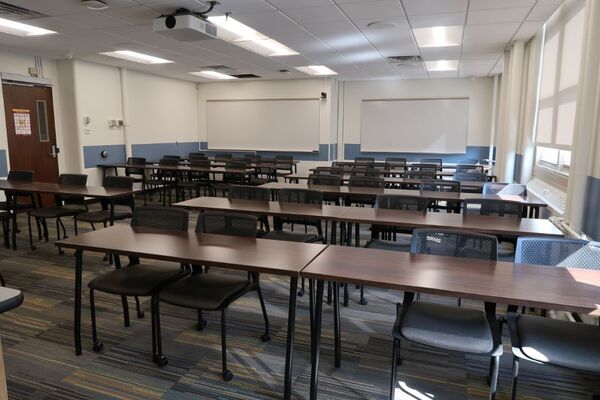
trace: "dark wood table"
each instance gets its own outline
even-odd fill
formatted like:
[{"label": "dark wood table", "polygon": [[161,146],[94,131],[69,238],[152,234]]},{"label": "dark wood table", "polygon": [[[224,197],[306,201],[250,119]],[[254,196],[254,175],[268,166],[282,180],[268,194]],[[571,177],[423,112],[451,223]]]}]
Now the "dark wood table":
[{"label": "dark wood table", "polygon": [[[5,287],[0,287],[0,314],[4,313],[20,306],[24,299],[23,293],[19,290]],[[5,368],[2,349],[2,345],[0,343],[0,399],[8,399]]]},{"label": "dark wood table", "polygon": [[[388,170],[384,169],[379,169],[373,172],[377,172],[381,176],[386,177],[384,176],[395,177],[401,177],[408,172],[404,169],[392,169]],[[449,177],[453,177],[455,173],[447,171],[440,171],[435,172],[435,174],[438,178]],[[344,174],[352,172],[351,167],[350,169],[344,168]],[[308,170],[312,173],[316,173],[318,169],[312,168]],[[297,174],[300,175],[302,174]]]},{"label": "dark wood table", "polygon": [[541,199],[530,193],[525,197],[514,195],[484,194],[474,193],[437,192],[397,189],[351,188],[347,186],[343,186],[339,187],[335,186],[309,185],[305,183],[294,183],[272,182],[260,186],[276,191],[286,188],[307,189],[317,190],[326,194],[339,195],[340,197],[355,196],[361,196],[374,198],[378,195],[387,194],[414,196],[419,196],[432,201],[446,201],[461,202],[467,199],[498,199],[510,201],[518,201],[528,208],[527,216],[538,218],[540,207],[547,207],[547,204]]},{"label": "dark wood table", "polygon": [[74,332],[75,350],[77,355],[82,354],[81,335],[81,307],[83,252],[88,251],[154,259],[170,262],[195,264],[239,270],[288,276],[290,280],[285,376],[285,399],[291,399],[292,367],[297,285],[300,271],[324,250],[328,245],[287,242],[223,235],[197,234],[193,230],[185,233],[145,228],[136,228],[125,225],[117,225],[112,227],[83,234],[56,242],[56,246],[75,250],[75,287]]},{"label": "dark wood table", "polygon": [[317,280],[314,318],[312,322],[311,355],[312,371],[311,376],[310,399],[317,398],[324,281],[334,281],[334,325],[336,366],[340,363],[341,356],[339,290],[340,283],[365,285],[375,287],[516,305],[530,307],[568,311],[600,316],[600,271],[594,270],[556,268],[519,264],[405,253],[372,249],[330,246],[301,272],[302,277],[310,279],[309,286],[313,287],[313,280]]},{"label": "dark wood table", "polygon": [[215,181],[215,174],[221,174],[225,173],[232,174],[246,175],[246,176],[255,174],[255,169],[236,169],[220,167],[212,167],[208,168],[196,167],[191,167],[182,165],[174,166],[170,166],[145,163],[147,164],[136,164],[114,163],[109,164],[100,164],[96,165],[103,170],[103,179],[106,175],[106,171],[109,169],[114,169],[115,175],[118,175],[118,169],[123,168],[128,168],[150,170],[157,170],[175,172],[182,174],[193,172],[210,173]]},{"label": "dark wood table", "polygon": [[[134,190],[118,188],[107,188],[99,186],[90,186],[68,185],[54,183],[40,182],[27,182],[0,180],[0,190],[4,191],[7,198],[7,205],[12,199],[12,193],[19,192],[25,192],[38,195],[38,203],[40,194],[70,195],[87,197],[99,199],[109,200],[110,214],[109,222],[113,225],[114,207],[114,201],[118,198],[133,195],[140,190]],[[12,233],[13,249],[16,249],[16,214],[16,210],[12,214],[13,226]]]}]

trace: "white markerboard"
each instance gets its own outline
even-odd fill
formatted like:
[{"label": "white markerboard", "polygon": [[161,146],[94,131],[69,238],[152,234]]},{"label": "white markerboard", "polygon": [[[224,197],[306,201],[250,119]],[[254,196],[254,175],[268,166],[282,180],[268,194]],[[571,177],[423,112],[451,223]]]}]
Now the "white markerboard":
[{"label": "white markerboard", "polygon": [[257,150],[310,152],[319,150],[320,104],[320,99],[271,99],[267,100],[208,100],[206,109],[207,115],[207,130],[208,148],[217,150]]},{"label": "white markerboard", "polygon": [[363,100],[361,107],[361,135],[360,150],[376,152],[440,153],[466,153],[469,113],[469,98],[445,98],[443,99],[401,99]]}]

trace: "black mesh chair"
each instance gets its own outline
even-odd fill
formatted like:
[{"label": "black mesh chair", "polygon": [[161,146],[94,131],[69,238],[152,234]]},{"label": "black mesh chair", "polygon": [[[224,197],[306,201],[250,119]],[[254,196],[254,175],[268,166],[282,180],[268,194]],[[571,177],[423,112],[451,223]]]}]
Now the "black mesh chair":
[{"label": "black mesh chair", "polygon": [[385,159],[385,163],[389,165],[393,168],[401,168],[405,167],[407,163],[407,159],[405,158],[389,157]]},{"label": "black mesh chair", "polygon": [[[405,291],[402,303],[397,306],[398,312],[393,331],[393,348],[392,375],[389,398],[394,399],[397,366],[400,362],[400,342],[403,340],[446,351],[458,352],[491,357],[490,399],[495,399],[497,386],[500,357],[502,353],[501,328],[496,318],[495,303],[485,302],[485,311],[415,300],[415,293]],[[467,258],[483,260],[497,260],[497,240],[494,236],[453,231],[418,229],[413,232],[411,254],[426,254]]]},{"label": "black mesh chair", "polygon": [[487,174],[480,172],[460,172],[458,171],[454,173],[454,180],[459,181],[484,182],[487,182]]},{"label": "black mesh chair", "polygon": [[[399,229],[392,227],[377,225],[371,225],[371,241],[370,239],[364,247],[387,250],[408,252],[410,248],[411,237],[398,236],[397,233],[406,234],[412,234],[412,230]],[[421,212],[422,213],[427,211],[427,200],[419,196],[389,195],[378,195],[375,204],[375,208]],[[383,239],[379,238],[383,235]]]},{"label": "black mesh chair", "polygon": [[[379,189],[383,192],[385,185],[385,179],[381,177],[372,177],[368,176],[364,177],[360,176],[351,176],[348,182],[348,185],[351,193],[353,188],[364,188]],[[346,205],[350,205],[355,204],[363,206],[366,205],[374,205],[374,196],[370,195],[366,195],[368,196],[356,194],[358,195],[347,195],[345,199]]]},{"label": "black mesh chair", "polygon": [[[461,186],[460,182],[456,181],[436,179],[422,179],[420,185],[420,192],[442,192],[461,193]],[[444,209],[448,212],[460,213],[461,205],[460,201],[445,201],[431,200],[428,206],[431,210],[438,211]]]},{"label": "black mesh chair", "polygon": [[[94,293],[98,291],[121,296],[124,313],[124,320],[126,328],[130,325],[127,300],[127,296],[135,296],[138,318],[143,318],[144,314],[139,304],[138,297],[147,297],[154,296],[160,287],[182,276],[185,272],[184,266],[166,265],[131,265],[121,268],[119,255],[114,255],[115,269],[94,278],[88,284],[90,291],[90,306],[92,326],[93,346],[94,351],[98,352],[102,350],[103,344],[98,338],[96,324]],[[149,207],[137,207],[133,212],[131,227],[158,229],[175,234],[188,231],[189,217],[187,210],[163,207]],[[154,321],[153,317],[152,324],[153,332],[152,339],[153,355],[156,354],[156,343]],[[151,310],[154,317],[155,312]],[[153,308],[154,303],[150,302]]]},{"label": "black mesh chair", "polygon": [[412,164],[408,167],[410,171],[423,172],[431,173],[435,175],[437,172],[441,170],[441,166],[440,168],[437,164],[425,163],[421,163],[419,164]]},{"label": "black mesh chair", "polygon": [[351,176],[364,177],[377,177],[381,176],[380,170],[377,169],[372,167],[362,167],[358,165],[355,165],[352,170],[351,172]]},{"label": "black mesh chair", "polygon": [[[12,219],[12,225],[13,247],[16,251],[16,232],[18,231],[17,216],[18,212],[35,208],[36,202],[33,192],[5,191],[7,201],[0,202],[0,210],[4,210],[8,212],[8,217],[3,212],[3,223],[5,219]],[[6,181],[13,182],[33,182],[34,172],[29,170],[10,170]],[[41,230],[39,222],[36,220],[38,227],[38,232],[41,236]]]},{"label": "black mesh chair", "polygon": [[257,154],[245,154],[243,158],[248,163],[260,163],[262,160],[262,156]]},{"label": "black mesh chair", "polygon": [[188,156],[188,157],[190,161],[193,159],[207,159],[206,157],[206,153],[202,152],[190,152]]},{"label": "black mesh chair", "polygon": [[[94,210],[81,213],[74,216],[74,229],[76,236],[78,233],[78,222],[89,222],[93,230],[97,229],[94,224],[101,222],[105,228],[109,222],[111,217],[110,213],[109,204],[106,200],[101,200],[101,210]],[[120,197],[114,200],[115,209],[113,217],[113,221],[128,219],[132,217],[132,213],[135,207],[134,195]],[[133,189],[133,179],[129,177],[119,176],[105,176],[103,187],[109,188]],[[124,206],[129,209],[123,210],[116,209],[116,206]]]},{"label": "black mesh chair", "polygon": [[[167,359],[162,352],[159,303],[163,302],[176,306],[198,310],[198,330],[204,330],[206,323],[202,316],[202,311],[221,311],[222,378],[226,381],[232,380],[233,375],[227,368],[226,333],[226,318],[228,307],[238,299],[250,291],[257,291],[263,315],[265,326],[265,331],[261,338],[263,342],[268,342],[270,338],[269,321],[260,285],[259,274],[254,272],[248,273],[247,277],[202,272],[202,268],[196,268],[193,273],[166,286],[154,297],[157,346],[157,351],[154,358],[159,366],[167,364]],[[196,233],[239,236],[253,238],[257,237],[257,218],[253,216],[228,213],[216,213],[207,212],[200,214],[196,228]]]},{"label": "black mesh chair", "polygon": [[229,161],[232,159],[233,155],[230,153],[216,153],[215,156],[215,160],[218,161],[224,162]]},{"label": "black mesh chair", "polygon": [[[224,172],[222,176],[222,181],[213,182],[213,186],[215,194],[219,191],[221,191],[222,195],[226,196],[228,190],[231,185],[244,185],[246,182],[246,176],[244,173],[236,172],[230,171],[232,172]],[[226,170],[246,170],[248,165],[246,161],[234,161],[230,160],[226,162],[225,167]]]},{"label": "black mesh chair", "polygon": [[289,155],[277,155],[274,160],[275,166],[277,173],[286,174],[292,174],[295,170],[295,166],[293,156]]},{"label": "black mesh chair", "polygon": [[356,165],[357,164],[372,164],[375,162],[375,158],[373,157],[355,157],[354,161]]},{"label": "black mesh chair", "polygon": [[[308,182],[309,188],[311,185],[324,186],[329,186],[340,187],[342,184],[342,180],[341,176],[337,175],[323,174],[318,173],[316,174],[310,174],[308,177]],[[323,201],[328,202],[332,202],[339,206],[339,196],[332,194],[323,194]]]},{"label": "black mesh chair", "polygon": [[[168,197],[168,204],[171,205],[171,191],[174,186],[176,186],[178,178],[178,171],[174,170],[162,169],[159,168],[150,179],[146,180],[144,192],[144,203],[146,203],[146,194],[148,190],[151,192],[156,190],[160,190],[160,196],[164,207],[167,203],[167,195]],[[159,167],[177,167],[179,164],[179,159],[171,158],[164,158],[159,161]]]},{"label": "black mesh chair", "polygon": [[[600,326],[516,313],[516,307],[509,307],[507,320],[511,338],[513,358],[512,381],[512,399],[516,399],[516,394],[520,360],[526,360],[539,364],[543,364],[600,375]],[[517,239],[515,263],[543,265],[552,268],[579,268],[600,270],[600,243],[574,239],[542,238],[529,237]]]},{"label": "black mesh chair", "polygon": [[468,159],[459,159],[457,164],[459,165],[464,164],[470,164],[472,165],[480,163],[478,159],[466,158]]},{"label": "black mesh chair", "polygon": [[344,172],[343,168],[331,167],[318,167],[316,168],[315,169],[315,173],[321,175],[332,175],[343,176]]},{"label": "black mesh chair", "polygon": [[165,155],[161,158],[167,160],[177,160],[178,162],[181,161],[181,156],[179,155]]},{"label": "black mesh chair", "polygon": [[[125,170],[125,175],[134,179],[134,183],[142,183],[142,187],[144,186],[146,178],[145,168],[126,167]],[[142,166],[146,164],[146,159],[142,157],[129,157],[126,162],[127,165],[140,165]]]},{"label": "black mesh chair", "polygon": [[191,171],[185,176],[186,180],[181,180],[177,182],[177,189],[184,200],[185,198],[186,189],[190,193],[190,198],[193,192],[196,197],[200,197],[200,191],[203,190],[203,195],[206,196],[207,194],[212,196],[213,192],[210,177],[210,172],[207,172],[211,167],[211,160],[203,160],[192,158],[190,161],[190,168],[199,168],[208,169],[205,171]]},{"label": "black mesh chair", "polygon": [[458,164],[456,167],[456,172],[478,173],[483,173],[484,169],[483,165],[462,164]]},{"label": "black mesh chair", "polygon": [[[241,185],[231,185],[228,190],[227,197],[229,199],[236,199],[247,200],[262,201],[267,202],[271,200],[271,193],[270,189],[261,187]],[[267,232],[270,231],[270,227],[269,220],[267,215],[262,215],[258,217],[258,219],[262,226]]]},{"label": "black mesh chair", "polygon": [[[31,249],[36,250],[33,241],[33,237],[31,221],[32,217],[40,221],[43,227],[45,241],[49,240],[47,224],[47,219],[56,219],[56,225],[57,240],[61,239],[60,229],[62,226],[63,234],[63,239],[67,237],[66,230],[61,218],[72,217],[88,211],[84,196],[55,195],[55,205],[51,207],[34,208],[28,212],[28,222],[29,240]],[[87,180],[87,175],[83,174],[61,174],[59,177],[59,184],[63,185],[86,186]],[[62,250],[59,248],[59,254],[62,254]]]},{"label": "black mesh chair", "polygon": [[443,160],[442,159],[434,158],[424,158],[426,159],[421,159],[420,162],[422,164],[431,164],[436,165],[440,170],[443,164]]}]

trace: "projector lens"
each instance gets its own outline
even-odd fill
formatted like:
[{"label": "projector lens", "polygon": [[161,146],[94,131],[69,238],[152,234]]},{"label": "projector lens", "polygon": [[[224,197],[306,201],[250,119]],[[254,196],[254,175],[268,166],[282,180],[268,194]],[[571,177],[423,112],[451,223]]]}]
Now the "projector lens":
[{"label": "projector lens", "polygon": [[168,16],[165,21],[165,24],[167,28],[172,29],[175,27],[176,23],[176,18],[173,16]]}]

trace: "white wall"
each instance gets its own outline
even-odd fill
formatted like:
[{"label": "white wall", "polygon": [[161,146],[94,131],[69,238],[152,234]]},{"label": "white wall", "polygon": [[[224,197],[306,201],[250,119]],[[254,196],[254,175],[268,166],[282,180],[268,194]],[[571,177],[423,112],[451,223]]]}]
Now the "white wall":
[{"label": "white wall", "polygon": [[340,123],[343,127],[343,137],[344,143],[360,144],[361,116],[361,101],[367,99],[431,98],[458,97],[470,97],[470,102],[467,146],[490,146],[490,138],[493,89],[493,78],[481,78],[479,79],[442,79],[420,80],[385,80],[351,81],[343,83],[343,119]]}]

